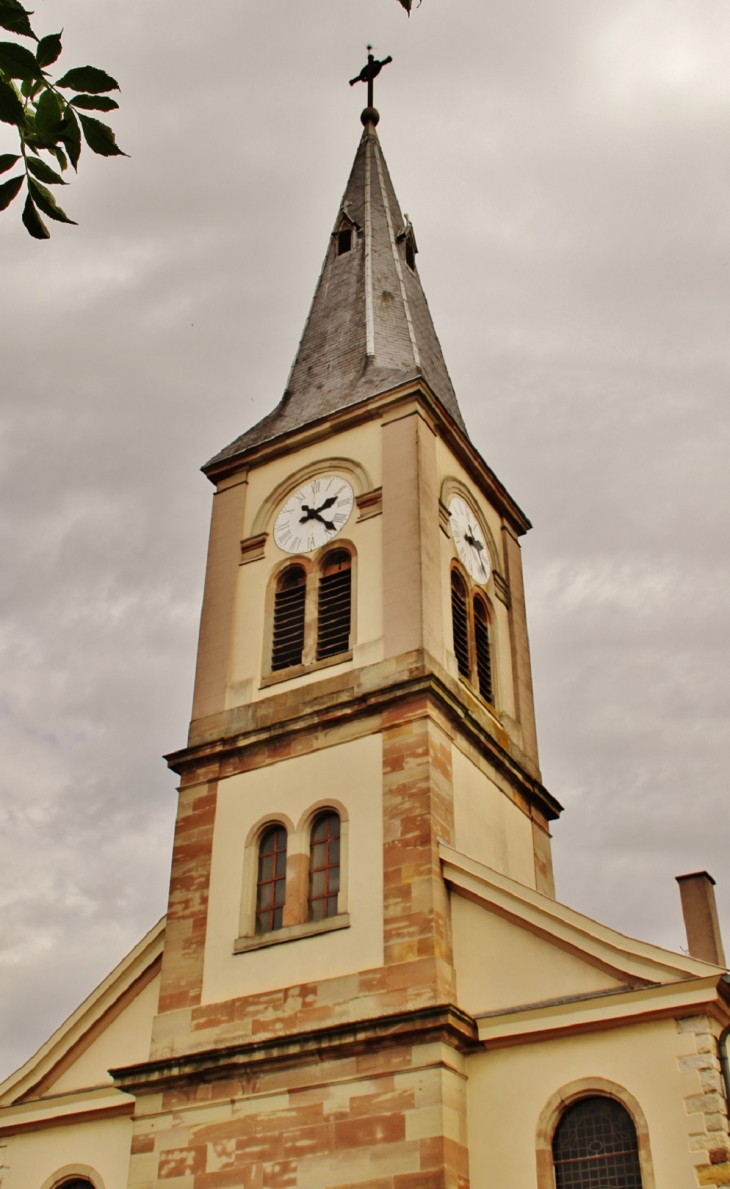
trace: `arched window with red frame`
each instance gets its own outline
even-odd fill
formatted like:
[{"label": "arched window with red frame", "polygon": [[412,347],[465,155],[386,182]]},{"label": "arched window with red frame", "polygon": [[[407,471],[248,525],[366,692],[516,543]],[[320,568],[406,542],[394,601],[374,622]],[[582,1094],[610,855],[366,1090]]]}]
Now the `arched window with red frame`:
[{"label": "arched window with red frame", "polygon": [[260,934],[274,931],[282,927],[286,887],[287,831],[281,824],[276,823],[267,828],[260,839],[258,861],[256,909],[256,933]]},{"label": "arched window with red frame", "polygon": [[340,884],[340,868],[341,824],[339,814],[331,809],[317,816],[312,826],[310,842],[309,907],[309,920],[320,920],[337,915]]}]

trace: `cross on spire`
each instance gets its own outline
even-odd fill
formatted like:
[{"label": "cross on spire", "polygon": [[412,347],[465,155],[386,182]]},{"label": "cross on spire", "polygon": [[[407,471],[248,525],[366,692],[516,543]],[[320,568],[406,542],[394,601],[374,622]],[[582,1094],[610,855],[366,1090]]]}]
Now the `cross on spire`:
[{"label": "cross on spire", "polygon": [[380,61],[376,60],[372,53],[372,46],[368,44],[368,61],[357,76],[349,81],[351,86],[355,85],[359,81],[366,82],[368,87],[367,100],[367,109],[374,109],[374,80],[384,66],[393,61],[391,55]]}]

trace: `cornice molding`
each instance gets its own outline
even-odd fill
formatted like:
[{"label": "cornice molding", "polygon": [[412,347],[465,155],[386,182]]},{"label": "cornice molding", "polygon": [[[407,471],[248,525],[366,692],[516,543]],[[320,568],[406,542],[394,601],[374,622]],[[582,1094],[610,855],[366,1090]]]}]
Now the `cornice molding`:
[{"label": "cornice molding", "polygon": [[236,772],[236,758],[253,747],[283,742],[292,736],[327,730],[358,717],[371,717],[387,709],[391,718],[393,708],[420,698],[432,699],[435,707],[451,721],[528,802],[536,805],[549,821],[558,818],[563,808],[542,784],[536,771],[509,736],[506,730],[430,656],[419,651],[360,669],[355,669],[290,692],[241,706],[192,724],[190,745],[164,757],[171,769],[181,776],[203,769],[205,780],[222,779]]},{"label": "cornice molding", "polygon": [[220,1047],[111,1070],[116,1087],[139,1097],[142,1093],[154,1093],[190,1081],[238,1076],[242,1073],[296,1066],[327,1058],[356,1056],[377,1046],[378,1050],[440,1041],[463,1054],[481,1049],[473,1017],[452,1004],[438,1004],[429,1007],[375,1017],[262,1039],[237,1045]]},{"label": "cornice molding", "polygon": [[447,444],[483,493],[507,521],[517,536],[524,535],[532,526],[528,518],[454,420],[449,415],[422,378],[369,398],[264,443],[249,448],[236,455],[201,468],[212,483],[219,484],[240,470],[247,470],[299,450],[359,424],[389,416],[401,402],[416,400],[427,410],[432,428]]}]

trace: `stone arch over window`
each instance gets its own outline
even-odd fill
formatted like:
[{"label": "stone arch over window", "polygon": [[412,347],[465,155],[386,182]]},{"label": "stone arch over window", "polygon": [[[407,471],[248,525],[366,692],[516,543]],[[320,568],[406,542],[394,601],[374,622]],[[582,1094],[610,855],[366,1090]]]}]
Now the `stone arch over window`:
[{"label": "stone arch over window", "polygon": [[[245,840],[243,851],[243,873],[241,903],[239,921],[239,937],[253,937],[258,932],[259,868],[261,853],[261,845],[267,833],[274,828],[284,829],[287,839],[285,864],[288,874],[290,840],[294,832],[294,825],[289,817],[281,813],[269,813],[258,820],[251,828]],[[283,907],[287,908],[289,899],[287,886]]]},{"label": "stone arch over window", "polygon": [[341,862],[341,823],[339,814],[334,809],[325,809],[317,814],[313,822],[310,833],[308,907],[308,919],[319,920],[337,915],[340,884]]},{"label": "stone arch over window", "polygon": [[[616,1170],[625,1180],[610,1180],[618,1189],[649,1189],[656,1189],[650,1150],[648,1126],[642,1110],[635,1098],[620,1085],[601,1078],[589,1078],[571,1083],[553,1095],[543,1109],[538,1122],[536,1136],[537,1181],[538,1189],[580,1189],[587,1189],[594,1183],[586,1179],[579,1159],[572,1165],[563,1160],[563,1168],[556,1164],[556,1155],[566,1151],[567,1132],[560,1130],[570,1125],[570,1112],[584,1103],[614,1102],[629,1122],[636,1138],[636,1149],[633,1166],[630,1157],[624,1163],[624,1169],[612,1170],[615,1178]],[[590,1111],[586,1108],[585,1112],[588,1129]],[[574,1145],[576,1152],[581,1142],[579,1137]],[[581,1122],[575,1114],[573,1120]],[[640,1179],[636,1179],[637,1167]]]},{"label": "stone arch over window", "polygon": [[291,562],[279,571],[274,584],[271,641],[270,670],[275,672],[301,665],[303,661],[305,642],[305,625],[307,582],[307,568],[298,562]]},{"label": "stone arch over window", "polygon": [[255,924],[255,933],[260,934],[273,932],[283,927],[286,898],[288,833],[284,824],[280,822],[272,822],[264,829],[259,838],[256,893]]},{"label": "stone arch over window", "polygon": [[105,1189],[105,1185],[101,1176],[96,1170],[85,1164],[70,1164],[59,1169],[44,1181],[40,1189]]},{"label": "stone arch over window", "polygon": [[322,660],[348,652],[351,647],[352,621],[353,569],[353,555],[350,549],[338,545],[321,554],[318,560],[317,623],[316,660]]},{"label": "stone arch over window", "polygon": [[289,495],[296,492],[304,483],[320,474],[340,474],[350,482],[356,498],[372,492],[373,488],[372,480],[366,468],[356,460],[344,457],[332,457],[318,460],[301,467],[275,487],[266,497],[257,510],[251,525],[249,539],[268,532],[273,518],[281,505]]}]

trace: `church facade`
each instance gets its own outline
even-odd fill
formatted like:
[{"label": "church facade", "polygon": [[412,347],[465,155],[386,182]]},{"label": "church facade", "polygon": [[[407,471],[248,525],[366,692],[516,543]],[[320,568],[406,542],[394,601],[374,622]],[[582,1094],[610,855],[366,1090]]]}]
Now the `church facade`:
[{"label": "church facade", "polygon": [[205,465],[215,488],[192,717],[186,746],[167,759],[181,781],[167,915],[32,1059],[0,1086],[0,1188],[5,1189],[610,1189],[683,1189],[730,1185],[730,1146],[724,1066],[730,995],[709,877],[701,872],[681,882],[692,957],[623,936],[555,901],[549,832],[561,806],[541,782],[519,540],[531,525],[468,437],[421,287],[414,230],[401,212],[378,139],[378,112],[370,107],[286,392],[274,411]]}]

